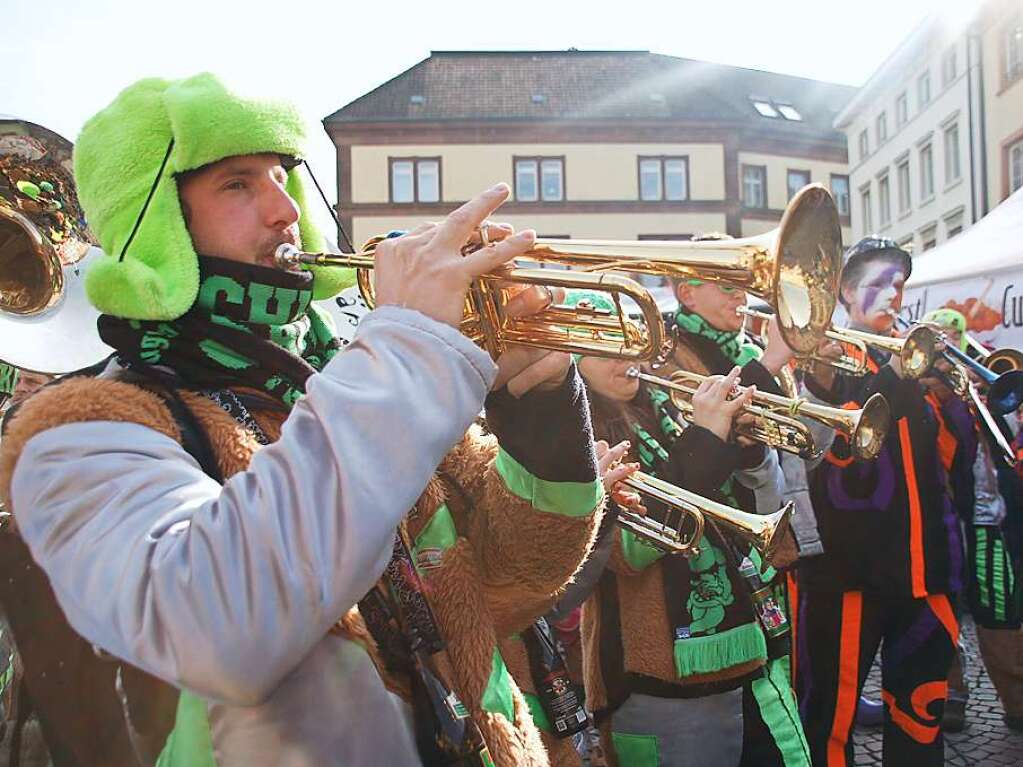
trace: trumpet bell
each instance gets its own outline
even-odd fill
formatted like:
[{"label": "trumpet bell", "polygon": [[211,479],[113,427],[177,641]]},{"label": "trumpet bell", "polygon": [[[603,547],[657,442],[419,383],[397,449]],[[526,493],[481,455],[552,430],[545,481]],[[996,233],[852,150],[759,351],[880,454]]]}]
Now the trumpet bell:
[{"label": "trumpet bell", "polygon": [[776,287],[773,304],[776,308],[779,325],[787,344],[798,354],[809,354],[815,350],[830,324],[837,300],[842,248],[840,224],[836,206],[829,192],[822,185],[815,184],[806,187],[796,194],[783,216],[776,238],[773,282]]},{"label": "trumpet bell", "polygon": [[794,506],[793,502],[789,501],[780,510],[768,515],[748,515],[755,518],[750,525],[736,526],[725,523],[729,528],[743,539],[748,541],[760,554],[765,564],[773,565],[779,548],[789,534]]},{"label": "trumpet bell", "polygon": [[852,432],[851,442],[853,454],[861,460],[872,460],[878,456],[887,436],[891,418],[890,406],[885,397],[879,393],[875,393],[865,403],[856,425]]},{"label": "trumpet bell", "polygon": [[920,325],[913,328],[905,338],[899,353],[904,375],[909,378],[917,379],[923,376],[933,365],[939,353],[937,348],[940,340],[939,334],[935,329],[925,325]]}]

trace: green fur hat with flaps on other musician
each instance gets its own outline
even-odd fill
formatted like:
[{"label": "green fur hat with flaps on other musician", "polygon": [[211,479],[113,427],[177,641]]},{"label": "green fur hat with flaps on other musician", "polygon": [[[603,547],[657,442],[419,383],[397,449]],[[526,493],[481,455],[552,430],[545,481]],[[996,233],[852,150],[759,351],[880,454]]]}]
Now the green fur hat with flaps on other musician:
[{"label": "green fur hat with flaps on other musician", "polygon": [[928,323],[937,325],[944,329],[951,329],[959,333],[959,347],[961,351],[967,351],[968,345],[966,338],[967,324],[965,316],[957,310],[945,307],[929,311],[921,319],[921,323]]},{"label": "green fur hat with flaps on other musician", "polygon": [[[140,320],[172,320],[188,312],[197,298],[200,268],[179,201],[176,174],[194,170],[232,156],[269,153],[300,159],[306,155],[306,127],[297,110],[289,104],[244,98],[228,90],[213,74],[204,73],[182,80],[144,79],[124,89],[111,104],[88,121],[75,143],[74,166],[79,198],[106,256],[87,273],[86,288],[89,299],[100,311],[117,317]],[[326,243],[312,220],[297,166],[288,170],[287,191],[299,206],[301,247],[308,251],[324,251]],[[309,267],[314,274],[313,298],[326,299],[355,282],[351,270],[332,267]]]}]

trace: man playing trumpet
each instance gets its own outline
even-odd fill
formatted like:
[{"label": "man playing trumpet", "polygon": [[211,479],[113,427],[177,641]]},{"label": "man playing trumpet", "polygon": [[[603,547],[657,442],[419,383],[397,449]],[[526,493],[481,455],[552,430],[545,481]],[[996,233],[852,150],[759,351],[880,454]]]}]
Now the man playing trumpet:
[{"label": "man playing trumpet", "polygon": [[[957,430],[970,429],[970,416],[959,399],[942,405],[918,382],[903,377],[899,355],[869,349],[868,374],[858,378],[820,365],[804,380],[812,393],[837,406],[861,407],[871,394],[881,392],[890,403],[893,424],[876,461],[854,463],[847,440],[840,434],[811,478],[811,494],[825,553],[801,563],[796,652],[800,708],[815,765],[842,766],[853,764],[852,730],[858,697],[879,646],[882,654],[882,680],[885,708],[884,761],[892,765],[943,765],[943,747],[940,729],[948,669],[959,629],[948,596],[961,588],[961,538],[947,489],[946,472],[958,447]],[[891,240],[868,236],[848,250],[840,283],[840,299],[848,311],[850,328],[890,337],[912,266],[910,255]]]},{"label": "man playing trumpet", "polygon": [[[513,349],[496,362],[457,331],[470,281],[525,252],[535,236],[491,225],[492,246],[463,257],[461,250],[509,194],[503,183],[480,195],[445,219],[379,245],[376,279],[379,308],[364,319],[354,341],[341,354],[327,317],[310,302],[339,290],[347,276],[333,269],[278,270],[272,255],[283,242],[319,251],[323,243],[308,215],[296,166],[303,155],[304,130],[292,107],[240,98],[207,74],[179,81],[144,80],[126,89],[82,129],[75,155],[80,198],[108,256],[88,275],[89,298],[102,310],[101,335],[118,352],[101,375],[64,380],[29,399],[9,420],[0,455],[0,491],[74,628],[97,646],[183,690],[169,719],[161,765],[414,765],[422,762],[473,765],[545,765],[548,761],[524,699],[508,673],[496,643],[542,615],[588,553],[604,504],[584,391],[568,354]],[[528,291],[508,302],[509,314],[528,314],[544,306],[543,294]],[[470,427],[485,402],[492,437]],[[605,466],[620,458],[621,449],[607,452]]]}]

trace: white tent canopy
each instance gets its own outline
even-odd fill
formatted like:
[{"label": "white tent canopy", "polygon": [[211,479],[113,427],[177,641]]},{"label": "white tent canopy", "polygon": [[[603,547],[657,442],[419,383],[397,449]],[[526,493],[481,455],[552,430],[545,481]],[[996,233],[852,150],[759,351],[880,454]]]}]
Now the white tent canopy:
[{"label": "white tent canopy", "polygon": [[1008,269],[1023,268],[1023,189],[1016,192],[968,230],[938,247],[914,259],[913,273],[906,287],[914,289],[930,285],[982,275],[989,275]]}]

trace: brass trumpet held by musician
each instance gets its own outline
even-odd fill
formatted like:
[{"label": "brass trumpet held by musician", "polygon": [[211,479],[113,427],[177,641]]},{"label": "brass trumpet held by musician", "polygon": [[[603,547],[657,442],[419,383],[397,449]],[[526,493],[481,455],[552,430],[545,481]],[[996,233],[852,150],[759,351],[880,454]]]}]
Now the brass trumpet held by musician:
[{"label": "brass trumpet held by musician", "polygon": [[790,525],[793,504],[789,502],[771,514],[752,514],[712,500],[667,482],[639,470],[622,481],[623,485],[642,496],[655,499],[667,507],[667,518],[664,522],[624,509],[619,510],[617,522],[651,545],[666,553],[690,556],[697,553],[707,519],[711,520],[725,531],[756,549],[765,563],[770,564]]},{"label": "brass trumpet held by musician", "polygon": [[[663,325],[655,300],[642,286],[620,273],[636,273],[677,278],[696,278],[730,284],[765,299],[776,309],[785,342],[793,349],[807,353],[818,345],[835,309],[841,253],[841,232],[834,200],[825,188],[817,183],[801,190],[788,205],[778,229],[757,237],[715,242],[564,240],[538,239],[512,270],[478,279],[469,294],[461,330],[494,354],[510,343],[588,355],[650,361],[666,356],[670,349],[665,343]],[[607,295],[617,308],[617,316],[588,307],[565,307],[554,303],[544,312],[521,319],[505,317],[502,310],[507,288],[518,284],[598,292]],[[307,254],[288,244],[279,246],[275,259],[284,269],[302,265],[330,265],[356,268],[362,294],[370,309],[375,305],[371,276],[378,237],[370,240],[358,254]],[[634,301],[643,320],[641,324],[628,319],[621,300]],[[489,243],[485,226],[471,248],[487,247]],[[545,266],[568,267],[564,270],[551,270]]]},{"label": "brass trumpet held by musician", "polygon": [[[849,438],[854,457],[861,460],[871,460],[876,457],[884,442],[890,423],[890,409],[883,395],[873,395],[860,409],[854,410],[830,407],[813,403],[799,397],[794,398],[758,391],[753,396],[751,404],[744,407],[744,411],[753,416],[750,421],[737,423],[736,432],[770,447],[793,453],[809,459],[820,457],[821,452],[815,444],[810,430],[799,418],[806,417],[837,430]],[[666,390],[683,419],[691,422],[693,411],[691,398],[707,377],[684,370],[677,371],[668,379],[644,373],[634,368],[631,374],[638,379]]]}]

